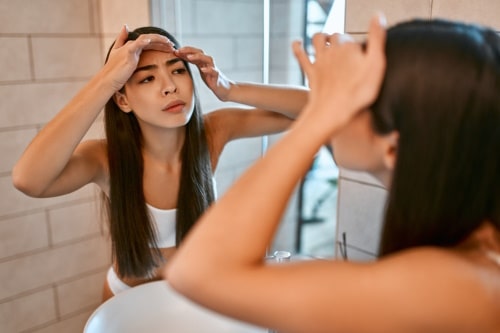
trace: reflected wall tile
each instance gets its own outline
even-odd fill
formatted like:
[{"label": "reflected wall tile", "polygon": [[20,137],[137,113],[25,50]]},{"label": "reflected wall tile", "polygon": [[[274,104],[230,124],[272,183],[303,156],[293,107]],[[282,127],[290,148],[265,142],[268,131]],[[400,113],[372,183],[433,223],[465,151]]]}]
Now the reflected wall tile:
[{"label": "reflected wall tile", "polygon": [[93,311],[85,311],[79,314],[62,318],[58,322],[36,330],[30,330],[30,333],[50,333],[61,332],[61,333],[83,332],[86,323],[88,319],[91,315]]},{"label": "reflected wall tile", "polygon": [[278,70],[274,70],[270,71],[269,79],[270,83],[283,84],[290,84],[295,85],[304,86],[302,75],[302,71],[300,69],[298,65],[294,68]]},{"label": "reflected wall tile", "polygon": [[52,244],[56,244],[66,242],[88,236],[99,234],[102,226],[104,228],[104,222],[100,220],[100,215],[98,211],[99,207],[99,201],[94,202],[89,202],[70,205],[64,207],[51,209],[48,210]]},{"label": "reflected wall tile", "polygon": [[102,300],[102,290],[106,275],[107,270],[100,271],[101,272],[89,275],[67,283],[61,284],[56,287],[60,314],[62,316],[77,312],[83,309],[99,305]]},{"label": "reflected wall tile", "polygon": [[3,220],[0,220],[0,259],[17,255],[36,250],[47,248],[49,245],[49,239],[45,213],[42,212],[22,216]]},{"label": "reflected wall tile", "polygon": [[218,169],[232,168],[243,163],[252,163],[261,156],[262,152],[262,140],[259,136],[258,138],[249,138],[241,139],[233,141],[226,145],[220,158],[219,161]]},{"label": "reflected wall tile", "polygon": [[358,172],[343,168],[339,168],[339,173],[340,177],[345,179],[373,185],[380,187],[384,187],[382,183],[377,179],[373,176],[368,173],[364,172]]},{"label": "reflected wall tile", "polygon": [[241,69],[248,69],[253,70],[262,71],[263,61],[263,41],[262,36],[246,36],[244,37],[235,37],[235,47],[232,52],[235,59],[236,68]]},{"label": "reflected wall tile", "polygon": [[0,85],[0,100],[2,100],[2,126],[8,127],[15,126],[24,126],[42,124],[48,122],[76,93],[85,83],[85,81],[76,81],[74,82],[50,83],[40,83],[12,85],[4,86]]},{"label": "reflected wall tile", "polygon": [[[359,249],[355,247],[351,247],[348,243],[347,245],[347,249],[348,259],[351,261],[373,261],[377,259],[377,256],[374,255],[365,251]],[[336,251],[336,258],[341,259],[343,259],[342,258],[338,251],[339,251],[337,246]]]},{"label": "reflected wall tile", "polygon": [[338,218],[337,241],[339,241],[343,232],[346,232],[346,240],[348,244],[367,251],[371,253],[377,253],[379,241],[386,196],[386,191],[381,188],[352,181],[340,178],[339,183],[339,193],[341,193],[338,200]]},{"label": "reflected wall tile", "polygon": [[123,0],[106,0],[104,1],[100,1],[101,17],[101,23],[102,33],[108,33],[112,35],[117,35],[123,25],[127,24],[131,30],[140,27],[150,25],[150,14],[149,0],[142,0],[128,1],[125,6]]},{"label": "reflected wall tile", "polygon": [[288,251],[294,253],[295,249],[295,239],[297,227],[298,215],[297,205],[298,195],[297,188],[293,192],[288,202],[287,209],[285,210],[285,214],[281,217],[281,221],[272,241],[272,247],[271,251],[282,250]]},{"label": "reflected wall tile", "polygon": [[2,46],[0,49],[0,71],[2,74],[0,81],[31,80],[31,75],[30,57],[29,48],[29,43],[27,38],[13,37],[0,37],[0,43]]},{"label": "reflected wall tile", "polygon": [[396,1],[392,0],[373,0],[369,1],[365,0],[348,0],[346,3],[346,25],[345,30],[347,33],[366,32],[371,18],[377,11],[382,11],[385,15],[389,26],[397,22],[415,18],[430,18],[431,14],[431,2],[428,0],[400,0]]},{"label": "reflected wall tile", "polygon": [[193,37],[187,37],[183,39],[182,46],[193,46],[202,49],[205,53],[213,58],[218,68],[219,68],[224,72],[235,68],[235,59],[238,57],[235,55],[238,51],[233,37],[226,36],[214,37],[208,37],[201,37],[203,38]]},{"label": "reflected wall tile", "polygon": [[274,70],[289,70],[294,67],[299,68],[298,62],[294,55],[292,51],[292,42],[295,38],[287,37],[271,37],[270,52],[270,67]]},{"label": "reflected wall tile", "polygon": [[244,163],[228,168],[218,168],[215,174],[217,189],[218,198],[220,198],[230,187],[244,172],[252,163]]},{"label": "reflected wall tile", "polygon": [[[54,300],[54,292],[52,288],[50,288],[0,304],[0,331],[5,333],[12,332],[20,332],[28,329],[57,319],[56,308]],[[32,271],[30,274],[35,275]]]},{"label": "reflected wall tile", "polygon": [[19,158],[31,140],[37,133],[36,129],[23,129],[7,131],[0,132],[0,156],[3,156],[0,160],[0,172],[10,172],[12,168]]},{"label": "reflected wall tile", "polygon": [[103,117],[103,113],[102,111],[96,120],[91,126],[83,138],[82,141],[86,140],[101,139],[105,138],[105,133]]},{"label": "reflected wall tile", "polygon": [[262,81],[262,69],[256,70],[252,70],[244,69],[236,68],[238,69],[234,69],[231,73],[231,79],[238,81],[263,82]]},{"label": "reflected wall tile", "polygon": [[107,54],[113,44],[115,40],[116,35],[118,32],[114,33],[116,34],[111,34],[111,36],[109,37],[105,37],[101,38],[101,45],[102,55],[101,66],[104,65],[106,57]]},{"label": "reflected wall tile", "polygon": [[271,6],[270,19],[270,29],[272,34],[298,37],[302,38],[303,34],[304,16],[304,0],[274,0],[269,2]]},{"label": "reflected wall tile", "polygon": [[89,1],[71,0],[39,0],[35,1],[27,0],[18,0],[16,1],[2,1],[0,4],[0,31],[3,33],[14,33],[18,34],[23,33],[29,34],[30,33],[44,34],[49,33],[87,33],[91,32],[90,19]]},{"label": "reflected wall tile", "polygon": [[101,60],[98,55],[101,53],[100,48],[99,38],[89,37],[81,37],[63,38],[60,37],[56,38],[33,38],[32,43],[34,62],[35,80],[46,79],[77,78],[81,77],[87,78],[96,73],[101,66]]},{"label": "reflected wall tile", "polygon": [[110,264],[110,259],[108,242],[101,237],[96,237],[91,239],[55,248],[29,256],[11,260],[5,262],[0,265],[0,281],[2,281],[2,287],[0,290],[0,300],[7,298],[42,287],[44,287],[87,272],[102,268]]},{"label": "reflected wall tile", "polygon": [[468,0],[433,0],[432,14],[433,18],[439,18],[439,17],[458,20],[491,26],[498,31],[500,31],[500,22],[498,18],[500,13],[500,1],[494,0],[476,0],[472,1]]},{"label": "reflected wall tile", "polygon": [[[200,35],[210,35],[217,34],[232,35],[253,34],[262,35],[263,31],[263,10],[261,1],[244,2],[219,0],[211,0],[207,1],[197,1],[196,6],[195,15],[196,33]],[[223,10],[214,10],[214,8],[223,8]]]}]

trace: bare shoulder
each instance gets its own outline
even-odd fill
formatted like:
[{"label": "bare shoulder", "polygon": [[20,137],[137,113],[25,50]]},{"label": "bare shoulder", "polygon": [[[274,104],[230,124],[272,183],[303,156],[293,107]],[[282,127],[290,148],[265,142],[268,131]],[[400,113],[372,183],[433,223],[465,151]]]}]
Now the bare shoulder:
[{"label": "bare shoulder", "polygon": [[382,290],[386,291],[385,296],[379,295],[386,302],[393,302],[394,309],[398,308],[396,304],[400,303],[399,309],[405,309],[413,314],[407,320],[417,327],[425,323],[445,332],[455,328],[455,332],[461,331],[464,324],[471,325],[481,332],[493,332],[500,327],[500,319],[498,315],[500,311],[500,269],[489,264],[483,260],[459,251],[433,247],[422,247],[400,252],[380,260],[373,268],[374,276]]},{"label": "bare shoulder", "polygon": [[[268,304],[267,312],[274,318],[287,316],[287,322],[280,328],[284,331],[302,329],[317,332],[327,331],[350,332],[407,332],[451,332],[455,333],[500,332],[499,270],[492,270],[457,252],[450,250],[427,247],[403,251],[372,262],[347,262],[335,260],[314,260],[283,266],[267,271],[267,279],[245,272],[246,285],[253,284],[253,288],[239,292],[233,297],[244,298],[259,298],[259,304]],[[279,280],[280,289],[270,282]],[[284,295],[283,290],[294,290],[295,292]]]}]

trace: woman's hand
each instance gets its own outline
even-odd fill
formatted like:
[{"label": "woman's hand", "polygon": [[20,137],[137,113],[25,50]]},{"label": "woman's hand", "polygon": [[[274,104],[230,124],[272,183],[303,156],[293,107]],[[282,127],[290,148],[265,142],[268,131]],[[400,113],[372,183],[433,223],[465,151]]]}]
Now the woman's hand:
[{"label": "woman's hand", "polygon": [[216,95],[219,100],[224,101],[229,100],[229,95],[233,82],[226,77],[216,66],[212,57],[206,54],[200,49],[187,46],[175,51],[175,53],[178,57],[195,65],[198,67],[201,76],[203,80],[208,87]]},{"label": "woman's hand", "polygon": [[110,52],[108,59],[104,68],[109,75],[111,75],[112,84],[116,91],[120,90],[131,76],[136,68],[140,58],[141,53],[145,50],[153,50],[165,52],[174,52],[174,47],[172,42],[164,36],[156,34],[145,34],[141,35],[135,40],[131,40],[127,41],[129,31],[126,26],[123,26]]},{"label": "woman's hand", "polygon": [[337,34],[332,35],[320,34],[315,35],[312,42],[315,50],[315,61],[311,62],[308,56],[298,42],[294,43],[293,50],[308,79],[311,90],[307,107],[301,116],[315,123],[317,128],[325,128],[330,131],[342,127],[358,112],[372,104],[378,95],[385,71],[385,19],[380,15],[373,18],[370,25],[366,49],[363,50],[362,45],[353,41],[350,36]]}]

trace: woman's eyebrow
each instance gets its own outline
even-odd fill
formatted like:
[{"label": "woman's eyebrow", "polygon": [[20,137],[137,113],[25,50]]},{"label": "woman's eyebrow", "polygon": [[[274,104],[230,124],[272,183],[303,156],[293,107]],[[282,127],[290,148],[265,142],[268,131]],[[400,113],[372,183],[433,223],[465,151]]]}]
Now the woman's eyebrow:
[{"label": "woman's eyebrow", "polygon": [[150,70],[155,69],[159,66],[155,65],[151,64],[153,65],[146,65],[141,67],[137,67],[134,71],[132,75],[136,74],[137,72]]},{"label": "woman's eyebrow", "polygon": [[[150,70],[158,68],[157,67],[157,65],[151,64],[152,65],[147,65],[139,67],[137,67],[134,71],[132,75],[136,74],[137,72]],[[182,61],[182,59],[178,58],[174,58],[166,61],[166,66],[170,66],[180,61]]]},{"label": "woman's eyebrow", "polygon": [[170,66],[180,61],[182,61],[182,59],[178,58],[173,58],[171,59],[166,61],[166,65],[169,66]]}]

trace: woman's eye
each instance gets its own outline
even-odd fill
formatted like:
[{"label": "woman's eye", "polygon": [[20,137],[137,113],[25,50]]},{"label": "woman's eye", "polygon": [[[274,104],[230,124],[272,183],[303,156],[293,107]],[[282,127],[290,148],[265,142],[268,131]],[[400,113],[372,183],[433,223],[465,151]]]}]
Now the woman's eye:
[{"label": "woman's eye", "polygon": [[154,77],[153,76],[149,76],[145,78],[141,80],[140,79],[140,83],[146,83],[150,82],[154,80]]},{"label": "woman's eye", "polygon": [[183,67],[182,68],[178,68],[174,70],[173,69],[173,74],[183,74],[187,72],[187,69]]}]

